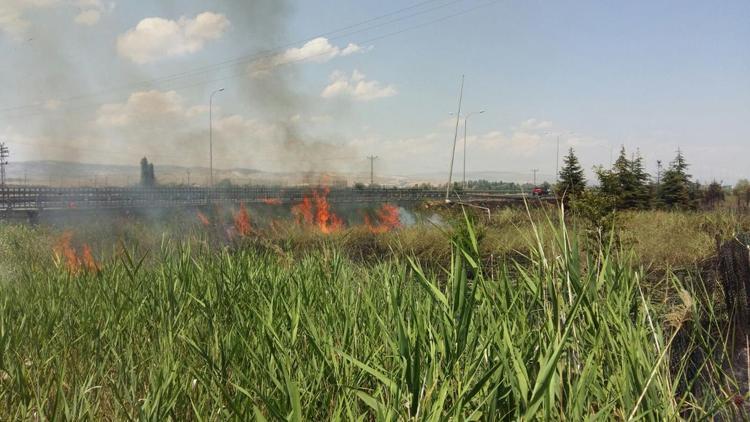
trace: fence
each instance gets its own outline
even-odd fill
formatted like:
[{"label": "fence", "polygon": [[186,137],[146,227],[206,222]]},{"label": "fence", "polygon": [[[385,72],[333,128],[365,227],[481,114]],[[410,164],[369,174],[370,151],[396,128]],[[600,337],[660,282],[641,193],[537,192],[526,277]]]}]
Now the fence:
[{"label": "fence", "polygon": [[[167,207],[199,206],[217,202],[274,203],[298,203],[311,194],[313,188],[299,187],[288,188],[256,187],[208,188],[202,187],[179,187],[129,188],[116,187],[86,188],[13,187],[0,188],[0,210],[82,209]],[[439,200],[445,197],[445,191],[413,188],[375,188],[371,189],[331,188],[328,194],[328,202],[335,203],[379,202],[399,202]],[[472,199],[489,199],[513,196],[496,192],[479,192],[471,191],[465,195]]]}]

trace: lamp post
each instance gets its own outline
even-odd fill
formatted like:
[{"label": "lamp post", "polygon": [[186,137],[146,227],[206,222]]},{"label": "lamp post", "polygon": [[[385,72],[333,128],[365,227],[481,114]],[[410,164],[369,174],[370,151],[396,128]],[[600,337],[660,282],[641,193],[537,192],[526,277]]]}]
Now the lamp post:
[{"label": "lamp post", "polygon": [[[556,155],[555,176],[555,180],[559,180],[559,169],[560,147],[560,141],[561,133],[556,133]],[[567,131],[569,132],[562,133],[562,135],[571,136],[575,135],[575,132],[571,131]],[[545,132],[544,135],[548,135],[552,134],[552,132]]]},{"label": "lamp post", "polygon": [[466,159],[467,137],[467,124],[468,120],[472,115],[476,115],[481,114],[485,112],[485,110],[480,110],[482,111],[468,113],[464,118],[464,132],[463,155],[463,188],[466,189]]},{"label": "lamp post", "polygon": [[213,158],[212,151],[213,147],[212,134],[212,108],[213,98],[216,94],[225,90],[223,87],[214,91],[210,94],[209,105],[209,148],[210,168],[210,172],[209,181],[210,187],[214,187],[213,172]]},{"label": "lamp post", "polygon": [[445,202],[450,204],[450,198],[449,198],[452,181],[453,169],[455,154],[455,150],[457,141],[460,118],[463,95],[464,81],[465,77],[462,75],[460,92],[459,97],[458,105],[458,109],[456,113],[456,121],[452,151],[451,155],[450,168],[447,186],[446,187],[446,191]]}]

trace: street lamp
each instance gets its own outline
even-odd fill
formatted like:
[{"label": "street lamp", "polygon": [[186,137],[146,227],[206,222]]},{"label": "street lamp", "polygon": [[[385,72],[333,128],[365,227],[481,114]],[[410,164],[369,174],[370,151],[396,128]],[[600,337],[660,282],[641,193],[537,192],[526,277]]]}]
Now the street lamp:
[{"label": "street lamp", "polygon": [[213,165],[212,144],[213,146],[212,137],[212,104],[214,95],[225,90],[223,87],[214,91],[210,94],[209,105],[209,143],[210,151],[209,149],[210,163],[210,187],[214,187],[213,172]]},{"label": "street lamp", "polygon": [[480,110],[482,111],[468,113],[464,118],[464,132],[463,155],[463,186],[466,190],[466,158],[467,136],[467,121],[472,115],[476,115],[481,114],[485,112],[485,110]]},{"label": "street lamp", "polygon": [[[560,138],[561,134],[557,132],[556,139],[557,140],[556,147],[556,158],[555,175],[555,179],[556,181],[559,177],[559,168],[560,146]],[[571,131],[563,133],[563,134],[569,136],[575,135],[575,132]],[[549,135],[553,133],[548,131],[543,134],[545,135]]]}]

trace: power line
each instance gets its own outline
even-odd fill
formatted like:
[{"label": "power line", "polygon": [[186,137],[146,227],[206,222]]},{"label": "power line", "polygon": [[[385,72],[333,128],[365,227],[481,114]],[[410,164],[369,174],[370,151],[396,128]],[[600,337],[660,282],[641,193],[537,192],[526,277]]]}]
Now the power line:
[{"label": "power line", "polygon": [[[57,100],[61,102],[69,102],[99,96],[107,93],[128,90],[132,88],[177,80],[219,70],[224,67],[245,64],[264,59],[270,58],[280,53],[285,49],[311,41],[318,38],[338,34],[329,38],[333,40],[346,37],[402,21],[417,16],[435,11],[467,0],[451,0],[445,3],[392,19],[388,21],[366,26],[365,25],[432,3],[439,0],[426,0],[411,6],[406,7],[331,31],[321,33],[312,37],[281,45],[256,53],[241,56],[190,70],[132,83],[96,92],[72,96]],[[0,108],[0,113],[42,107],[43,103],[37,103],[11,107]],[[366,27],[348,32],[346,31],[362,26]],[[320,55],[329,54],[325,52]]]},{"label": "power line", "polygon": [[[456,17],[470,13],[482,8],[487,7],[499,2],[501,0],[490,0],[476,6],[416,25],[411,26],[395,31],[363,40],[357,42],[361,44],[368,43],[391,37],[428,26]],[[172,90],[180,90],[197,87],[238,78],[247,75],[247,68],[225,77],[210,79],[177,86],[168,88]],[[65,111],[78,111],[86,109],[98,107],[107,103],[90,103],[75,107],[70,107],[63,110]],[[284,62],[283,65],[291,64],[326,55],[329,52],[324,52],[318,54]],[[11,115],[14,118],[31,117],[50,113],[50,111],[36,111],[31,113]],[[18,106],[21,108],[40,108],[40,103],[24,106]],[[0,114],[3,114],[4,110],[13,112],[13,108],[9,109],[0,109]],[[255,60],[261,60],[266,57],[260,57]],[[148,80],[142,84],[148,84]],[[115,92],[118,90],[113,90],[110,92]]]}]

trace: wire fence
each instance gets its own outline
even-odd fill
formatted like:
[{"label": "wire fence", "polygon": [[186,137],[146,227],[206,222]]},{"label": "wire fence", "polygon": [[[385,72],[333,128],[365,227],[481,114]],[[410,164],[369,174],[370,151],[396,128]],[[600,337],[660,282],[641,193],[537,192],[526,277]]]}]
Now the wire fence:
[{"label": "wire fence", "polygon": [[[410,188],[321,188],[301,187],[285,188],[263,187],[235,187],[217,188],[195,187],[156,187],[150,188],[126,187],[69,188],[33,187],[0,187],[0,209],[9,210],[140,208],[188,207],[224,202],[233,203],[241,203],[292,204],[301,202],[315,190],[327,189],[327,200],[332,203],[350,203],[415,202],[445,199],[445,190]],[[518,192],[478,191],[451,192],[451,199],[467,200],[500,199],[524,195]]]}]

